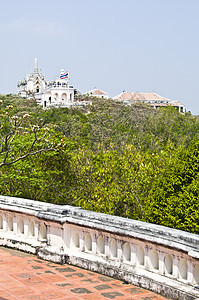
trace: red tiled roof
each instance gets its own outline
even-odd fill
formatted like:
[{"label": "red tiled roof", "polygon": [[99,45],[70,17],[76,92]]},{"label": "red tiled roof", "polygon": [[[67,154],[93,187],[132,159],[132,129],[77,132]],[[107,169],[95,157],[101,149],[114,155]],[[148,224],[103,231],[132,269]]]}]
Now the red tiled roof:
[{"label": "red tiled roof", "polygon": [[133,101],[140,100],[146,100],[151,101],[149,100],[166,101],[172,101],[159,95],[153,92],[149,93],[143,93],[135,92],[130,93],[126,92],[124,92],[119,95],[115,97],[114,98],[114,99],[123,100],[129,100]]},{"label": "red tiled roof", "polygon": [[95,94],[106,95],[107,93],[102,91],[98,89],[97,90],[93,90],[93,94]]},{"label": "red tiled roof", "polygon": [[169,99],[163,97],[153,92],[149,93],[138,93],[140,92],[132,93],[124,92],[119,95],[112,98],[121,101],[126,101],[124,100],[131,102],[131,103],[141,101],[142,103],[142,101],[152,106],[160,107],[161,106],[168,106],[170,105],[176,107],[183,107],[184,105],[179,101],[173,101]]},{"label": "red tiled roof", "polygon": [[91,90],[85,93],[85,94],[100,95],[108,95],[108,93],[99,89],[95,89]]}]

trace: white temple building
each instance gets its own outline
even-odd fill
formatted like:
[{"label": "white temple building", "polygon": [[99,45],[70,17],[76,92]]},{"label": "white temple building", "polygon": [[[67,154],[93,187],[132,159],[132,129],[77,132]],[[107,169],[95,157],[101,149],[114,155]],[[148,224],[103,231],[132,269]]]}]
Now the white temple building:
[{"label": "white temple building", "polygon": [[34,71],[27,75],[25,79],[18,82],[17,89],[18,87],[18,94],[22,97],[29,98],[33,98],[40,104],[45,108],[54,106],[58,107],[62,106],[64,107],[73,105],[74,101],[74,87],[69,84],[69,73],[67,70],[66,72],[62,69],[60,74],[55,81],[46,81],[46,77],[42,74],[41,69],[39,72],[37,58],[35,59]]},{"label": "white temple building", "polygon": [[41,69],[39,72],[37,58],[35,58],[35,60],[34,71],[29,74],[26,75],[26,78],[18,82],[17,87],[17,91],[19,96],[26,98],[34,98],[35,94],[38,93],[43,93],[47,84],[47,82],[45,76],[42,74]]},{"label": "white temple building", "polygon": [[48,82],[48,83],[44,91],[40,93],[36,93],[35,96],[36,100],[41,102],[43,106],[43,108],[54,106],[58,107],[61,106],[69,106],[73,105],[74,101],[74,87],[70,85],[69,84],[69,75],[68,70],[66,73],[62,68],[61,73],[55,81]]}]

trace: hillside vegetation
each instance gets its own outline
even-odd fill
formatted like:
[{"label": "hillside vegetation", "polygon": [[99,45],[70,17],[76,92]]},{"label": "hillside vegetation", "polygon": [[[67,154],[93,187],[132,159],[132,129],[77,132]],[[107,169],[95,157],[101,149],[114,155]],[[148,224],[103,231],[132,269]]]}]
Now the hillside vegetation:
[{"label": "hillside vegetation", "polygon": [[[111,100],[93,99],[93,104],[82,108],[53,108],[45,111],[32,100],[25,100],[11,95],[1,96],[1,116],[5,115],[7,105],[13,105],[8,114],[10,118],[22,117],[26,114],[30,114],[28,121],[30,125],[38,125],[39,131],[48,130],[49,136],[47,142],[55,150],[47,151],[42,151],[35,155],[30,155],[10,165],[3,165],[0,169],[0,194],[20,197],[59,204],[67,204],[79,206],[85,209],[141,220],[197,233],[199,232],[199,203],[198,199],[199,189],[199,140],[199,121],[189,113],[183,114],[171,107],[156,110],[144,104],[137,104],[130,106],[126,106]],[[19,151],[28,151],[31,143],[30,134],[22,134],[15,136],[12,149],[9,153],[9,158],[15,157]],[[5,134],[5,128],[4,119],[1,119],[2,128],[1,135]],[[36,143],[37,150],[43,145],[42,140]]]}]

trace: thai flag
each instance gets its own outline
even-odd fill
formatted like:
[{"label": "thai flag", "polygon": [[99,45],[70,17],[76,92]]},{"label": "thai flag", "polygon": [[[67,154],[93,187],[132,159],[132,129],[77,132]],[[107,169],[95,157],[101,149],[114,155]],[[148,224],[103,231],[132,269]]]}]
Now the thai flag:
[{"label": "thai flag", "polygon": [[69,77],[69,72],[67,71],[65,72],[60,74],[60,79],[65,79]]}]

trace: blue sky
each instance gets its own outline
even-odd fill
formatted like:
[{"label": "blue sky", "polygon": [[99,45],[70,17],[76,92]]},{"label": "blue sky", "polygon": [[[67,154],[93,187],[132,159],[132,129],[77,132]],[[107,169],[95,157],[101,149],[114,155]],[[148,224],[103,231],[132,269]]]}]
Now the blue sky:
[{"label": "blue sky", "polygon": [[0,28],[0,93],[16,93],[16,87],[17,81],[24,78],[34,66],[34,58],[37,57],[39,65],[49,81],[56,78],[62,68],[69,70],[71,82],[77,90],[84,92],[96,87],[108,92],[110,96],[115,96],[124,90],[128,92],[150,92],[154,91],[162,96],[175,100],[180,100],[193,114],[199,114],[199,4],[199,0],[75,0],[71,1],[65,0],[54,1],[50,0],[31,1],[17,0],[0,0],[1,9]]}]

